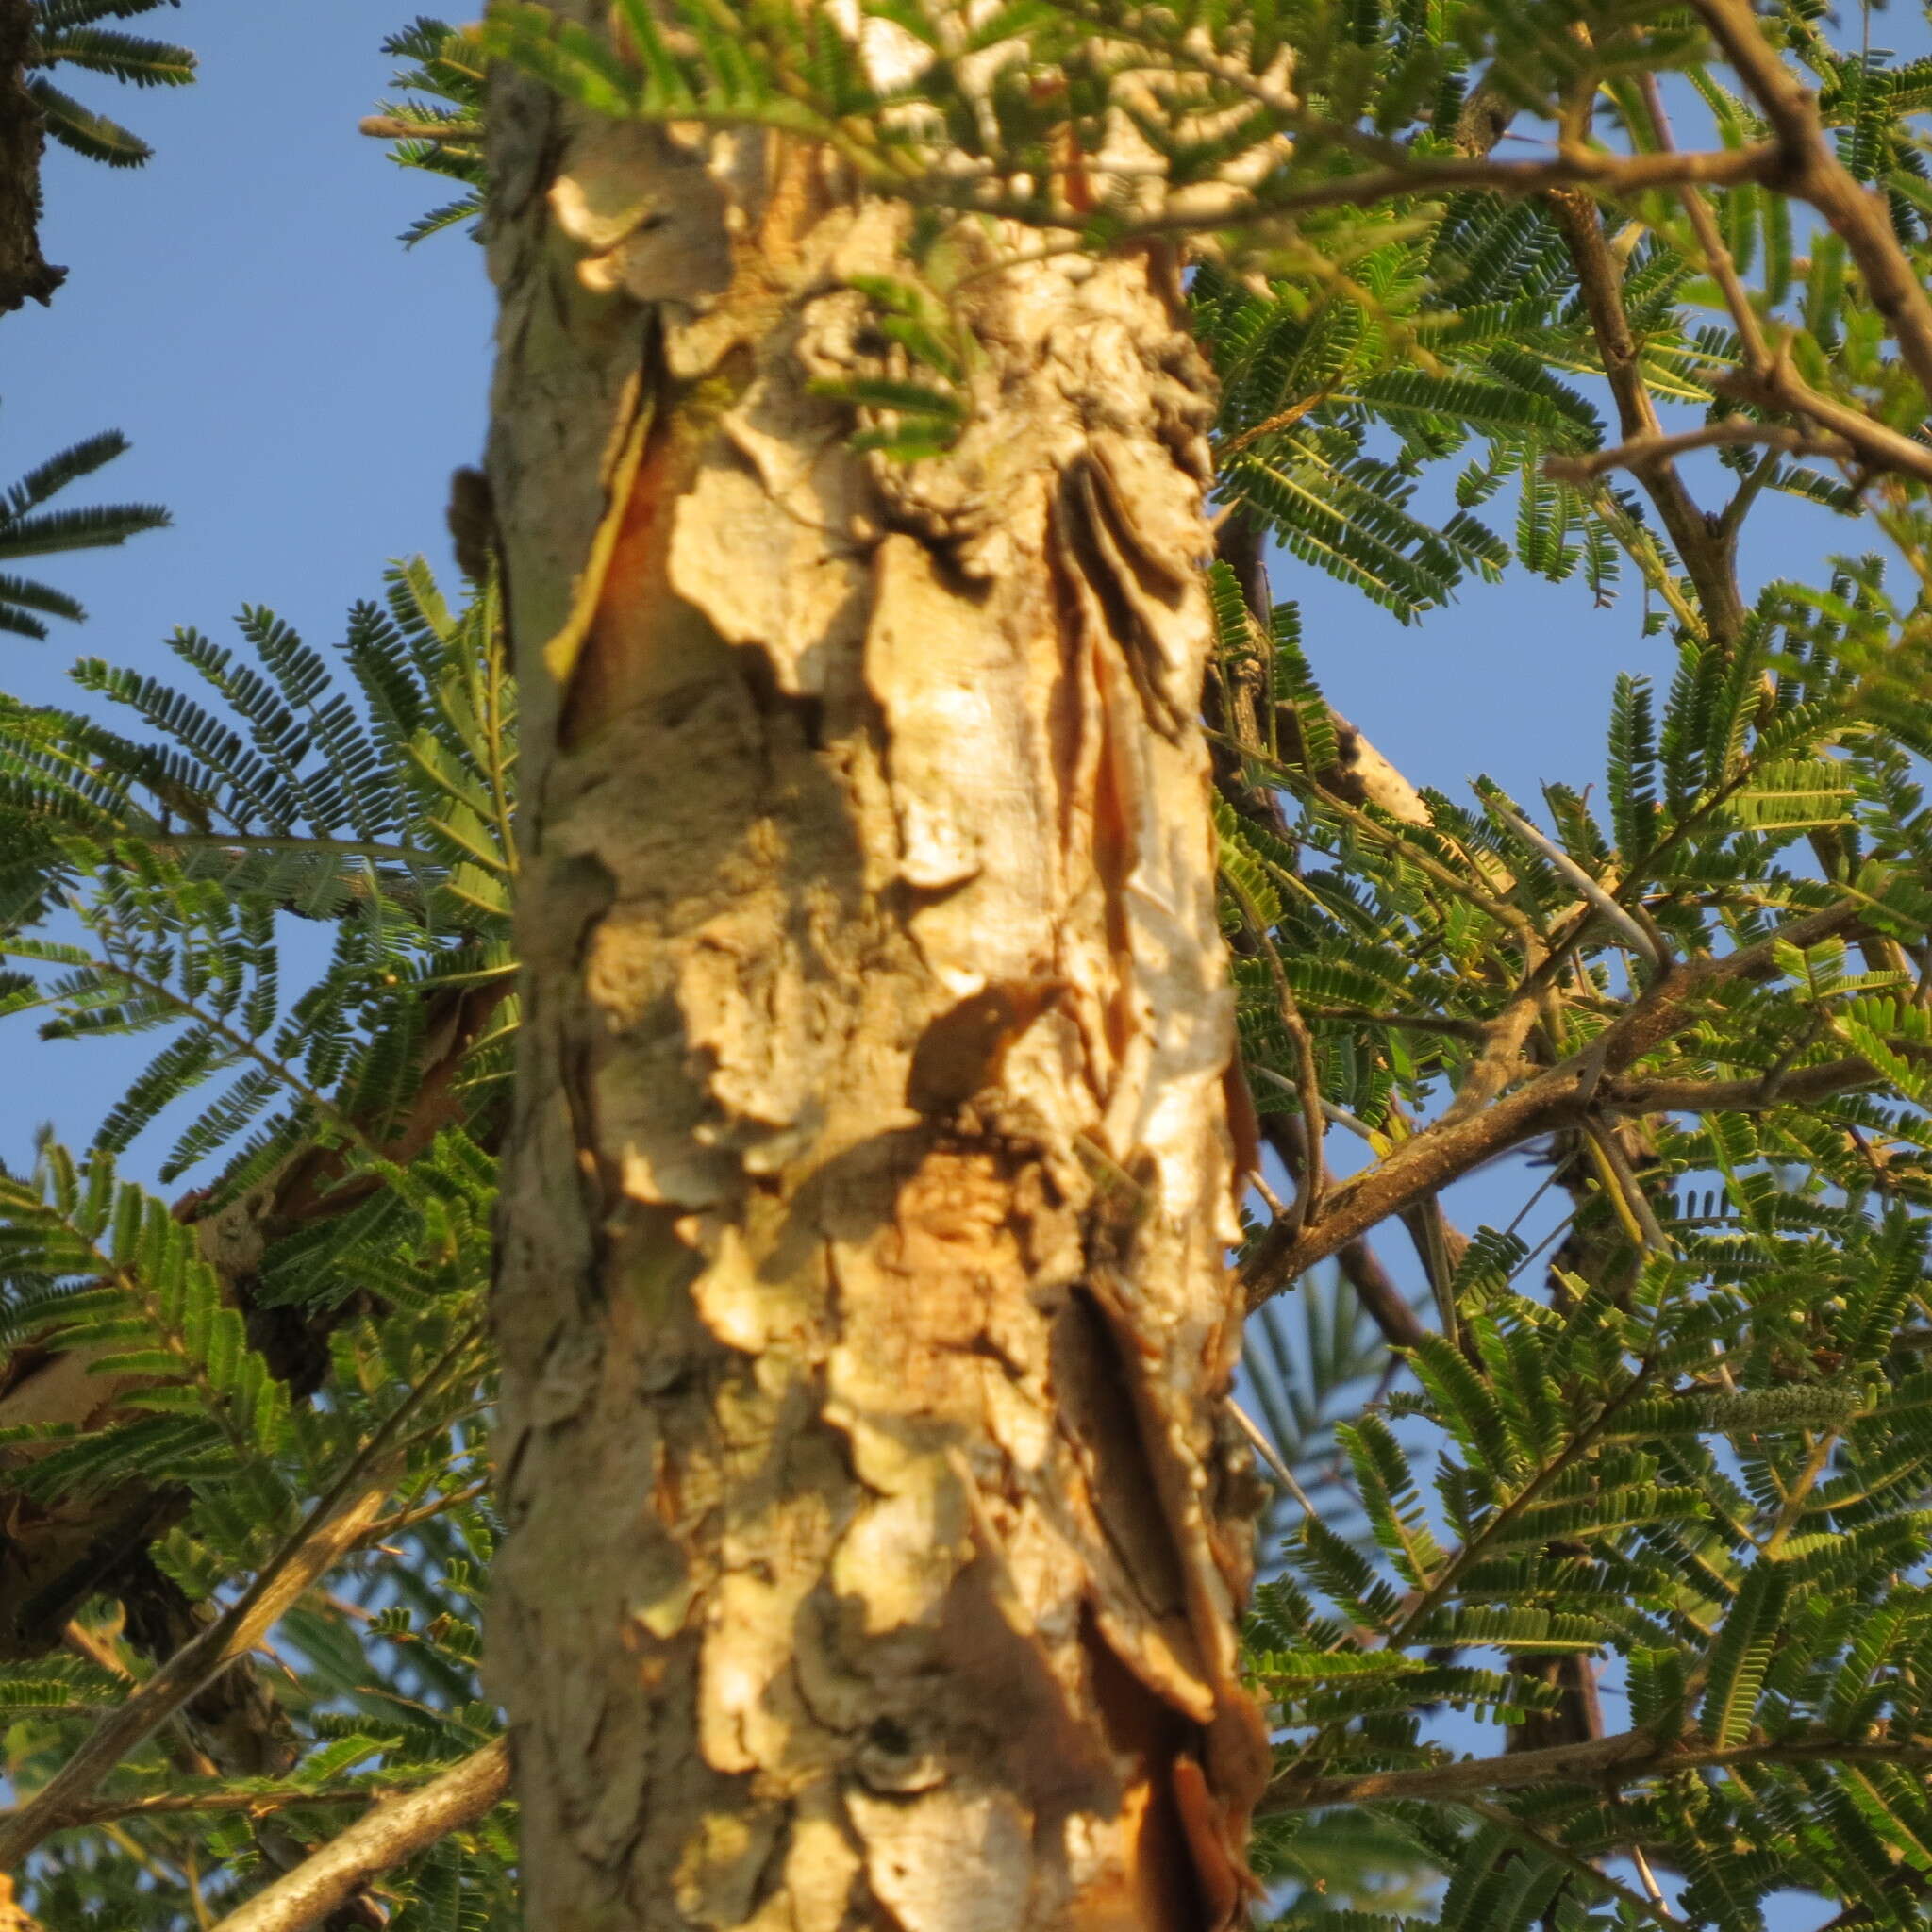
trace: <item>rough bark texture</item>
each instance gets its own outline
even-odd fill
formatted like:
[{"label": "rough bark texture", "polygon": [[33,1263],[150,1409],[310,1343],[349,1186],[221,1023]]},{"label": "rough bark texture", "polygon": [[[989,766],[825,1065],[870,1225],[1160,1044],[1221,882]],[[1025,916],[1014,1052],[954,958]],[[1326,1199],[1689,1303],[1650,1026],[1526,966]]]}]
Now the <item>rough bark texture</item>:
[{"label": "rough bark texture", "polygon": [[506,1368],[498,1465],[510,1532],[493,1597],[492,1679],[512,1713],[529,1924],[566,1932],[616,1927],[1217,1928],[1242,1908],[1246,1816],[1266,1772],[1265,1735],[1237,1675],[1233,1614],[1248,1577],[1241,1454],[1221,1422],[1241,1316],[1230,1282],[1232,1006],[1215,917],[1208,763],[1196,724],[1210,623],[1201,585],[1208,381],[1159,260],[1040,261],[978,276],[966,309],[981,350],[972,425],[953,453],[897,467],[850,451],[851,412],[811,393],[812,380],[884,365],[858,274],[903,273],[901,214],[848,196],[823,158],[794,147],[577,122],[527,85],[504,83],[494,108],[492,262],[504,302],[491,466],[526,709],[524,1061],[506,1177],[497,1311]]},{"label": "rough bark texture", "polygon": [[0,0],[0,314],[15,309],[30,298],[46,305],[67,271],[49,264],[41,253],[38,230],[42,205],[40,173],[43,137],[41,108],[26,90],[25,77],[34,41],[34,0]]}]

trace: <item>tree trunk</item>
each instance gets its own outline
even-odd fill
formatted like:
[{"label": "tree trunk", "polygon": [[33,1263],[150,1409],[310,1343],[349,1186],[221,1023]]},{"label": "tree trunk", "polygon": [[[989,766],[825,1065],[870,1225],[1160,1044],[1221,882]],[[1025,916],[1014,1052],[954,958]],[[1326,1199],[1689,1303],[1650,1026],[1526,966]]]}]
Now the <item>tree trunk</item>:
[{"label": "tree trunk", "polygon": [[42,109],[26,89],[25,76],[33,47],[35,20],[33,0],[0,0],[0,315],[19,308],[29,298],[46,305],[67,272],[47,262],[41,252],[39,229],[42,203],[40,175],[43,138]]},{"label": "tree trunk", "polygon": [[710,140],[577,119],[528,84],[501,82],[493,110],[492,267],[504,300],[490,467],[525,702],[522,1063],[505,1183],[497,1311],[505,1368],[498,1464],[509,1532],[492,1600],[492,1680],[511,1711],[529,1924],[558,1932],[624,1927],[1217,1928],[1237,1916],[1250,1885],[1241,1847],[1266,1766],[1265,1734],[1237,1674],[1233,1613],[1248,1579],[1245,1465],[1222,1424],[1240,1324],[1224,1250],[1233,1232],[1233,1010],[1216,921],[1208,762],[1196,722],[1211,625],[1200,579],[1208,388],[1166,261],[1050,259],[979,275],[960,299],[977,346],[971,425],[953,451],[904,464],[852,450],[853,412],[811,385],[889,366],[860,275],[905,275],[903,212],[850,194],[821,154],[753,134]]}]

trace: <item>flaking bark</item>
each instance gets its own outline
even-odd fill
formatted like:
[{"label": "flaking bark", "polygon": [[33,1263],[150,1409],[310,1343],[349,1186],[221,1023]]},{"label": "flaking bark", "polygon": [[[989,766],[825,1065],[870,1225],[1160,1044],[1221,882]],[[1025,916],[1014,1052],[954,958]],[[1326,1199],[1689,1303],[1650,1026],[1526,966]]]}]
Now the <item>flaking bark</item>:
[{"label": "flaking bark", "polygon": [[952,453],[898,466],[850,450],[851,413],[812,385],[880,366],[861,275],[906,274],[902,214],[853,196],[820,156],[749,135],[712,142],[573,119],[529,86],[503,82],[494,108],[492,264],[504,300],[491,467],[528,726],[523,1060],[505,1183],[497,1314],[506,1367],[498,1460],[509,1533],[493,1599],[492,1681],[511,1709],[530,1924],[555,1927],[901,1926],[907,1932],[1225,1925],[1246,1899],[1245,1822],[1268,1769],[1263,1730],[1237,1674],[1233,1616],[1248,1577],[1241,1453],[1220,1424],[1241,1315],[1230,1280],[1232,1004],[1216,922],[1208,763],[1196,723],[1211,625],[1201,582],[1208,383],[1159,258],[983,266],[961,303],[980,352],[969,427]]}]

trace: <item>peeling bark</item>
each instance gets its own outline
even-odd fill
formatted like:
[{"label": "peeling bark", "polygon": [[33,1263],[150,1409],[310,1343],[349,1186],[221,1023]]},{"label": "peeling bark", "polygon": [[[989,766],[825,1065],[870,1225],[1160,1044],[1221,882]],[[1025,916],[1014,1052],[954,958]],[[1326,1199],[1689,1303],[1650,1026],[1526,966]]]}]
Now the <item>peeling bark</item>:
[{"label": "peeling bark", "polygon": [[902,214],[851,195],[820,156],[751,135],[715,140],[575,120],[527,84],[504,80],[493,107],[492,267],[504,300],[491,467],[527,724],[523,1058],[505,1180],[496,1314],[506,1367],[498,1460],[509,1532],[493,1597],[492,1681],[511,1709],[530,1924],[561,1927],[1219,1928],[1244,1907],[1246,1818],[1267,1773],[1266,1735],[1237,1673],[1233,1614],[1249,1579],[1243,1452],[1221,1424],[1241,1316],[1231,1279],[1233,1009],[1216,920],[1208,760],[1196,724],[1211,624],[1201,581],[1209,387],[1159,258],[985,264],[965,300],[979,357],[969,428],[951,453],[898,466],[850,450],[851,414],[812,384],[880,365],[859,275],[904,274]]}]

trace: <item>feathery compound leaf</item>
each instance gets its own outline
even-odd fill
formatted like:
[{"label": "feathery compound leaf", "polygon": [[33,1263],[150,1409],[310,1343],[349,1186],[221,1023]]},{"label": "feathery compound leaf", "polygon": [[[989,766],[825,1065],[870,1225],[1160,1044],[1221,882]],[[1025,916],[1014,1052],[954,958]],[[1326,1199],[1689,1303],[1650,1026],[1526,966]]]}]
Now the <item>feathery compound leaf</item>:
[{"label": "feathery compound leaf", "polygon": [[[69,551],[116,545],[143,531],[166,526],[171,520],[164,509],[151,505],[118,505],[52,510],[43,508],[58,494],[125,452],[129,444],[117,430],[84,439],[32,468],[7,491],[0,508],[0,562]],[[34,612],[77,621],[85,615],[79,603],[62,591],[31,579],[0,575],[0,628],[38,639],[47,635]]]},{"label": "feathery compound leaf", "polygon": [[1726,1745],[1741,1741],[1753,1724],[1789,1595],[1789,1577],[1777,1563],[1762,1558],[1746,1570],[1706,1662],[1707,1686],[1700,1712],[1701,1727],[1713,1743]]},{"label": "feathery compound leaf", "polygon": [[141,166],[152,154],[146,143],[113,121],[83,106],[38,70],[65,68],[102,75],[139,88],[185,85],[194,78],[195,55],[180,46],[100,26],[103,20],[135,18],[154,10],[162,0],[33,0],[27,59],[27,91],[41,108],[48,135],[74,151],[114,167]]}]

